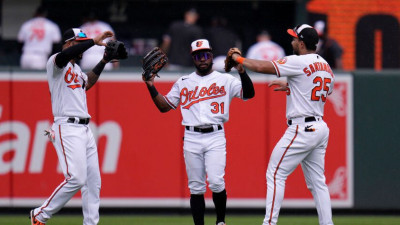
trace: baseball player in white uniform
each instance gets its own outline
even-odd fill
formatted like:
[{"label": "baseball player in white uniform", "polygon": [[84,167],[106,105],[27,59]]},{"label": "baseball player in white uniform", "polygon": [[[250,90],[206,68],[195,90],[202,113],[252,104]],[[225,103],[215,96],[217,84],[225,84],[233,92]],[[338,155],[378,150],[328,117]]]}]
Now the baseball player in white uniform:
[{"label": "baseball player in white uniform", "polygon": [[[111,26],[105,22],[101,21],[95,19],[94,15],[91,15],[90,20],[85,23],[80,27],[84,33],[86,33],[89,38],[93,38],[98,35],[104,32],[105,31],[110,31],[114,32]],[[80,62],[80,66],[84,69],[90,69],[94,67],[98,62],[98,61],[102,59],[104,51],[105,46],[99,46],[95,45],[83,53],[83,54],[82,58]],[[113,69],[113,65],[115,67],[119,66],[117,62],[113,63],[109,63],[105,65],[105,70],[109,70]],[[109,40],[105,40],[106,43]]]},{"label": "baseball player in white uniform", "polygon": [[283,48],[276,43],[272,41],[269,33],[265,30],[263,30],[257,36],[257,43],[251,46],[250,47],[248,51],[247,50],[246,58],[252,59],[263,60],[269,61],[276,60],[283,58],[285,55]]},{"label": "baseball player in white uniform", "polygon": [[277,223],[280,208],[284,197],[285,181],[298,165],[301,164],[307,185],[313,196],[318,213],[320,225],[333,225],[330,197],[324,174],[325,156],[329,135],[329,128],[323,119],[324,111],[324,105],[328,96],[332,92],[334,83],[334,75],[329,65],[322,57],[315,53],[318,40],[318,35],[315,29],[306,24],[296,26],[294,29],[288,29],[288,33],[294,38],[291,43],[295,54],[276,61],[263,61],[244,58],[234,53],[232,59],[242,64],[247,68],[256,72],[268,74],[274,74],[280,77],[287,77],[287,81],[273,81],[270,86],[279,85],[275,90],[287,92],[287,107],[286,112],[288,128],[283,136],[276,145],[271,155],[267,171],[267,188],[266,211],[263,225],[273,225]]},{"label": "baseball player in white uniform", "polygon": [[22,51],[23,51],[20,61],[20,66],[25,69],[45,70],[48,57],[52,50],[52,45],[61,41],[61,33],[58,25],[46,18],[45,17],[45,10],[43,7],[39,7],[36,12],[34,18],[27,21],[22,25],[18,34],[18,41],[24,43]]},{"label": "baseball player in white uniform", "polygon": [[235,97],[243,99],[249,99],[255,96],[254,88],[251,80],[241,65],[237,66],[240,76],[240,80],[229,74],[217,72],[212,70],[213,58],[212,50],[207,39],[200,39],[192,42],[191,46],[192,56],[196,71],[188,75],[183,76],[177,80],[167,95],[163,96],[158,93],[154,85],[154,73],[152,79],[146,82],[148,89],[155,104],[161,112],[167,112],[171,109],[175,109],[180,107],[183,119],[181,124],[185,127],[184,144],[183,148],[189,189],[191,194],[190,203],[193,219],[195,225],[204,225],[204,217],[205,205],[204,194],[206,191],[206,176],[210,188],[213,193],[213,200],[215,205],[217,217],[216,225],[225,225],[226,198],[227,199],[224,180],[226,161],[226,142],[224,128],[224,123],[228,121],[229,117],[229,108],[231,100]]},{"label": "baseball player in white uniform", "polygon": [[54,122],[51,129],[48,134],[56,150],[58,157],[65,179],[55,190],[51,196],[39,207],[31,210],[30,216],[32,225],[40,225],[44,224],[57,212],[80,190],[82,194],[84,225],[94,225],[98,223],[99,219],[100,190],[101,182],[98,160],[97,147],[92,133],[88,125],[90,118],[87,106],[86,93],[97,81],[105,65],[108,61],[103,59],[89,72],[85,74],[75,62],[79,59],[84,51],[94,45],[104,45],[103,40],[114,35],[111,31],[107,31],[100,34],[91,40],[80,29],[74,28],[66,31],[63,36],[63,50],[59,53],[52,55],[47,62],[47,74],[49,87],[51,95],[52,109],[54,117]]}]

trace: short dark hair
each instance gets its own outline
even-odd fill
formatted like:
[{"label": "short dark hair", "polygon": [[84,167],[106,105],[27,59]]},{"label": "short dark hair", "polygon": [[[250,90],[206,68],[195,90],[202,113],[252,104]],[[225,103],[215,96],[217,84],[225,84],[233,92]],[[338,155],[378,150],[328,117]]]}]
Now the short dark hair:
[{"label": "short dark hair", "polygon": [[303,40],[303,41],[305,45],[308,50],[312,50],[315,51],[317,47],[318,46],[314,43],[316,42],[312,42],[312,43],[309,41],[307,41]]}]

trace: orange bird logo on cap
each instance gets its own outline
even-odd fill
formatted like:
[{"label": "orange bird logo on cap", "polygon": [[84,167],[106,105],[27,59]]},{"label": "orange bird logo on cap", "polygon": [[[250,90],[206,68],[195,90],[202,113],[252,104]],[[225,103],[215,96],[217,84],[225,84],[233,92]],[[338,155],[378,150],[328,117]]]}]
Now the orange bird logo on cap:
[{"label": "orange bird logo on cap", "polygon": [[201,47],[203,43],[203,41],[197,41],[196,44],[197,47]]}]

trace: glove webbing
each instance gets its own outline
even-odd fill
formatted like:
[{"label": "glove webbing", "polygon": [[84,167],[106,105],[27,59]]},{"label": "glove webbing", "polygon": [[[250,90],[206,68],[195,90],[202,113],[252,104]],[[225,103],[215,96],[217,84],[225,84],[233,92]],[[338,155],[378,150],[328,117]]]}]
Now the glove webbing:
[{"label": "glove webbing", "polygon": [[[153,66],[159,63],[163,63],[159,60],[165,57],[163,54],[161,54],[157,56],[158,57],[154,59],[149,62],[150,64],[151,65],[147,65],[145,68],[145,70],[148,70],[150,68],[155,67]],[[156,72],[159,70],[155,70],[159,68],[153,68],[153,71],[151,72]]]},{"label": "glove webbing", "polygon": [[158,50],[159,49],[155,50],[149,53],[144,57],[143,61],[145,64],[144,63],[143,68],[148,68],[148,64],[152,62],[154,60],[149,60],[155,57],[156,55],[161,54],[163,54]]}]

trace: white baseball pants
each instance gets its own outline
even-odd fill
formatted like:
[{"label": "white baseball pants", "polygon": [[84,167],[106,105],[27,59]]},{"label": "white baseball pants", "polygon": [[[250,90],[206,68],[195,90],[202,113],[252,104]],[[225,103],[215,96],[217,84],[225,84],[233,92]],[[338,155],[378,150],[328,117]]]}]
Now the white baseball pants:
[{"label": "white baseball pants", "polygon": [[39,221],[45,222],[49,219],[57,212],[80,190],[82,195],[82,205],[84,221],[83,222],[84,225],[96,225],[99,220],[100,190],[101,186],[101,180],[98,159],[97,147],[92,133],[88,125],[75,124],[71,123],[54,123],[52,127],[55,133],[55,139],[54,146],[57,152],[58,157],[65,179],[55,190],[51,196],[39,207],[34,210],[34,214]]},{"label": "white baseball pants", "polygon": [[285,182],[287,178],[295,169],[300,163],[306,180],[307,187],[312,193],[318,213],[319,221],[319,225],[333,225],[332,217],[331,204],[328,188],[325,182],[324,170],[325,162],[325,154],[329,136],[329,129],[324,121],[321,119],[315,122],[299,123],[295,123],[288,127],[284,135],[276,145],[271,155],[266,175],[267,179],[266,213],[263,225],[276,225],[278,219],[279,213],[284,196],[285,186]]},{"label": "white baseball pants", "polygon": [[209,133],[200,133],[198,132],[185,130],[184,145],[184,155],[187,175],[188,177],[188,184],[191,194],[204,194],[206,191],[206,177],[212,192],[219,193],[225,189],[225,181],[224,179],[226,163],[226,142],[224,130],[220,130]]}]

